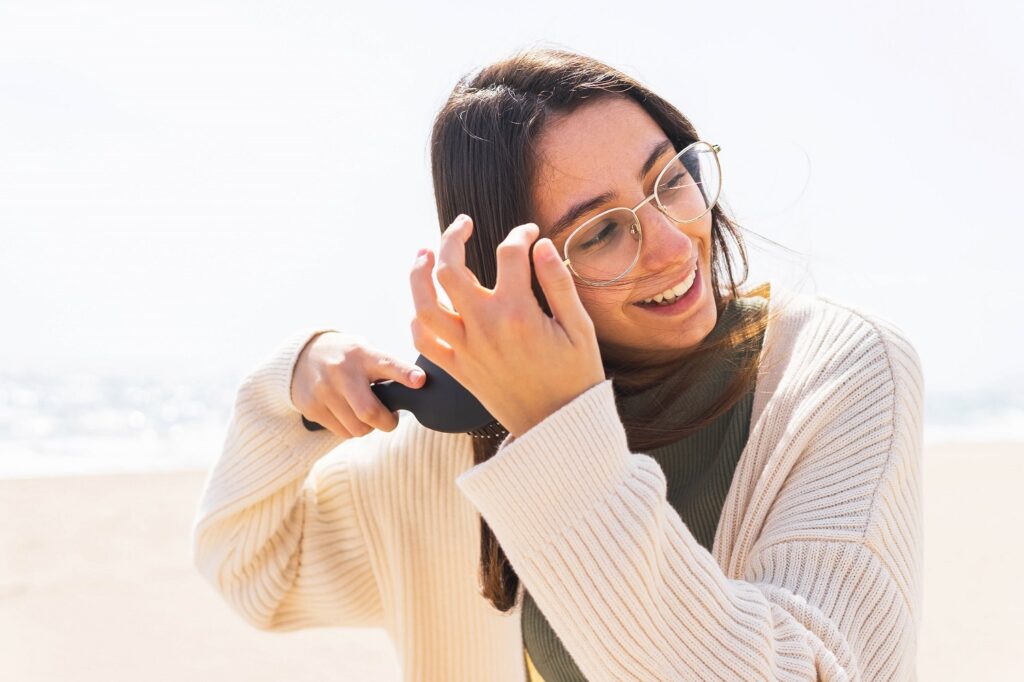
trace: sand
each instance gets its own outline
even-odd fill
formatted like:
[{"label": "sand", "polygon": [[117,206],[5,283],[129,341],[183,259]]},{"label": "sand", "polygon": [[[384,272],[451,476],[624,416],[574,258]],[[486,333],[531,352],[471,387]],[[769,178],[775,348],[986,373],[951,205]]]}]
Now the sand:
[{"label": "sand", "polygon": [[256,630],[241,620],[191,566],[189,530],[205,472],[166,474],[99,476],[0,481],[0,679],[39,682],[106,680],[189,681],[261,681],[394,680],[401,678],[394,650],[383,630],[320,628],[288,633],[269,633]]},{"label": "sand", "polygon": [[[205,471],[171,473],[0,480],[0,677],[6,680],[58,681],[79,680],[245,680],[250,681],[399,680],[399,670],[393,647],[382,630],[327,628],[288,633],[255,631],[237,616],[190,565],[189,530]],[[1024,522],[1024,444],[929,445],[925,458],[925,617],[919,661],[920,680],[994,679],[1018,675],[1017,651],[1024,640],[1024,599],[1019,584],[1024,549],[1019,539]]]}]

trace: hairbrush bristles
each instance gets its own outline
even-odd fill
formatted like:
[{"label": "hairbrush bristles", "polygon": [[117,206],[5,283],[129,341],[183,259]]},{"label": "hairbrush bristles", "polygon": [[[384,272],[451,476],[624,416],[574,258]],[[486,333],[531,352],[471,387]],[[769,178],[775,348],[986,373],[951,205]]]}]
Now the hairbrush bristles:
[{"label": "hairbrush bristles", "polygon": [[510,432],[497,421],[494,421],[480,428],[472,430],[466,433],[477,438],[505,438]]}]

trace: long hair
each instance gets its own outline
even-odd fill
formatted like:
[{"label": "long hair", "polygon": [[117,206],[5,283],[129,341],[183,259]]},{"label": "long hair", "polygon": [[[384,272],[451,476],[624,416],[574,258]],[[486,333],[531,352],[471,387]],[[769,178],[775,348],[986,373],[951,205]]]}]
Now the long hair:
[{"label": "long hair", "polygon": [[[675,107],[629,76],[597,60],[578,53],[552,48],[530,48],[461,77],[434,120],[431,137],[431,168],[439,225],[442,232],[462,212],[474,219],[473,233],[466,245],[466,264],[484,287],[493,288],[497,280],[496,248],[515,226],[535,221],[531,189],[537,170],[536,141],[546,122],[603,97],[628,97],[636,102],[658,123],[678,152],[699,138],[692,124]],[[760,358],[757,352],[741,352],[752,339],[759,338],[769,323],[766,315],[749,313],[760,308],[745,308],[737,323],[723,334],[712,334],[682,355],[646,354],[640,349],[611,348],[601,344],[603,366],[618,399],[665,381],[666,395],[672,395],[697,381],[701,367],[740,356],[731,383],[698,416],[676,424],[669,406],[639,415],[622,415],[630,451],[639,452],[671,443],[694,433],[724,415],[755,384]],[[711,286],[720,320],[727,302],[749,295],[769,297],[768,283],[744,294],[738,289],[748,278],[748,262],[742,235],[719,204],[712,209]],[[493,533],[481,517],[480,593],[503,613],[515,607],[519,580]],[[495,455],[498,439],[473,438],[475,465]],[[552,313],[534,272],[532,291],[546,314]],[[742,277],[733,272],[737,255],[742,266]]]}]

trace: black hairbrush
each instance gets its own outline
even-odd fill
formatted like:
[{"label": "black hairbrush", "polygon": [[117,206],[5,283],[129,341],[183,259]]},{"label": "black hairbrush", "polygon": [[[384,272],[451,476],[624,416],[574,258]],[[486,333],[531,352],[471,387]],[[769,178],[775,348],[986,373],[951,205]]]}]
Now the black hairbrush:
[{"label": "black hairbrush", "polygon": [[[446,372],[421,354],[415,362],[426,374],[425,384],[419,388],[410,388],[396,381],[389,380],[371,384],[370,388],[387,409],[394,411],[402,409],[412,412],[420,424],[432,430],[449,433],[467,433],[475,437],[490,438],[503,438],[509,433],[483,406],[473,395]],[[302,422],[309,431],[322,430],[323,426],[302,416]]]}]

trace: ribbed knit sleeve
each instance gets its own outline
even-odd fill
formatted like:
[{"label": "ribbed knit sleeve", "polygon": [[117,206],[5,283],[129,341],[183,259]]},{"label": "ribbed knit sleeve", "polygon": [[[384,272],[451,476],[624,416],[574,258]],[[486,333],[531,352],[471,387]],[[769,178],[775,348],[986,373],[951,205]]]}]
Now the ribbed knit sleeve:
[{"label": "ribbed knit sleeve", "polygon": [[313,467],[324,454],[346,441],[327,430],[307,432],[291,399],[290,384],[296,360],[307,342],[322,329],[309,329],[293,335],[243,380],[239,388],[220,457],[208,475],[192,527],[193,562],[203,576],[249,624],[266,631],[286,631],[318,626],[368,626],[382,623],[382,608],[360,522],[348,459],[338,457],[327,466]]},{"label": "ribbed knit sleeve", "polygon": [[751,444],[772,450],[771,464],[749,481],[738,471],[740,489],[776,488],[778,493],[766,508],[746,515],[764,522],[736,530],[756,535],[738,576],[728,577],[711,553],[699,544],[666,498],[666,478],[653,457],[630,452],[609,379],[591,388],[518,438],[507,438],[494,457],[460,474],[456,484],[486,520],[525,586],[588,680],[869,680],[912,679],[921,588],[920,465],[923,384],[918,356],[898,330],[849,315],[829,315],[805,337],[822,360],[815,370],[788,368],[799,384],[784,384],[766,420],[785,416],[785,422],[758,429],[776,439],[771,445]]}]

